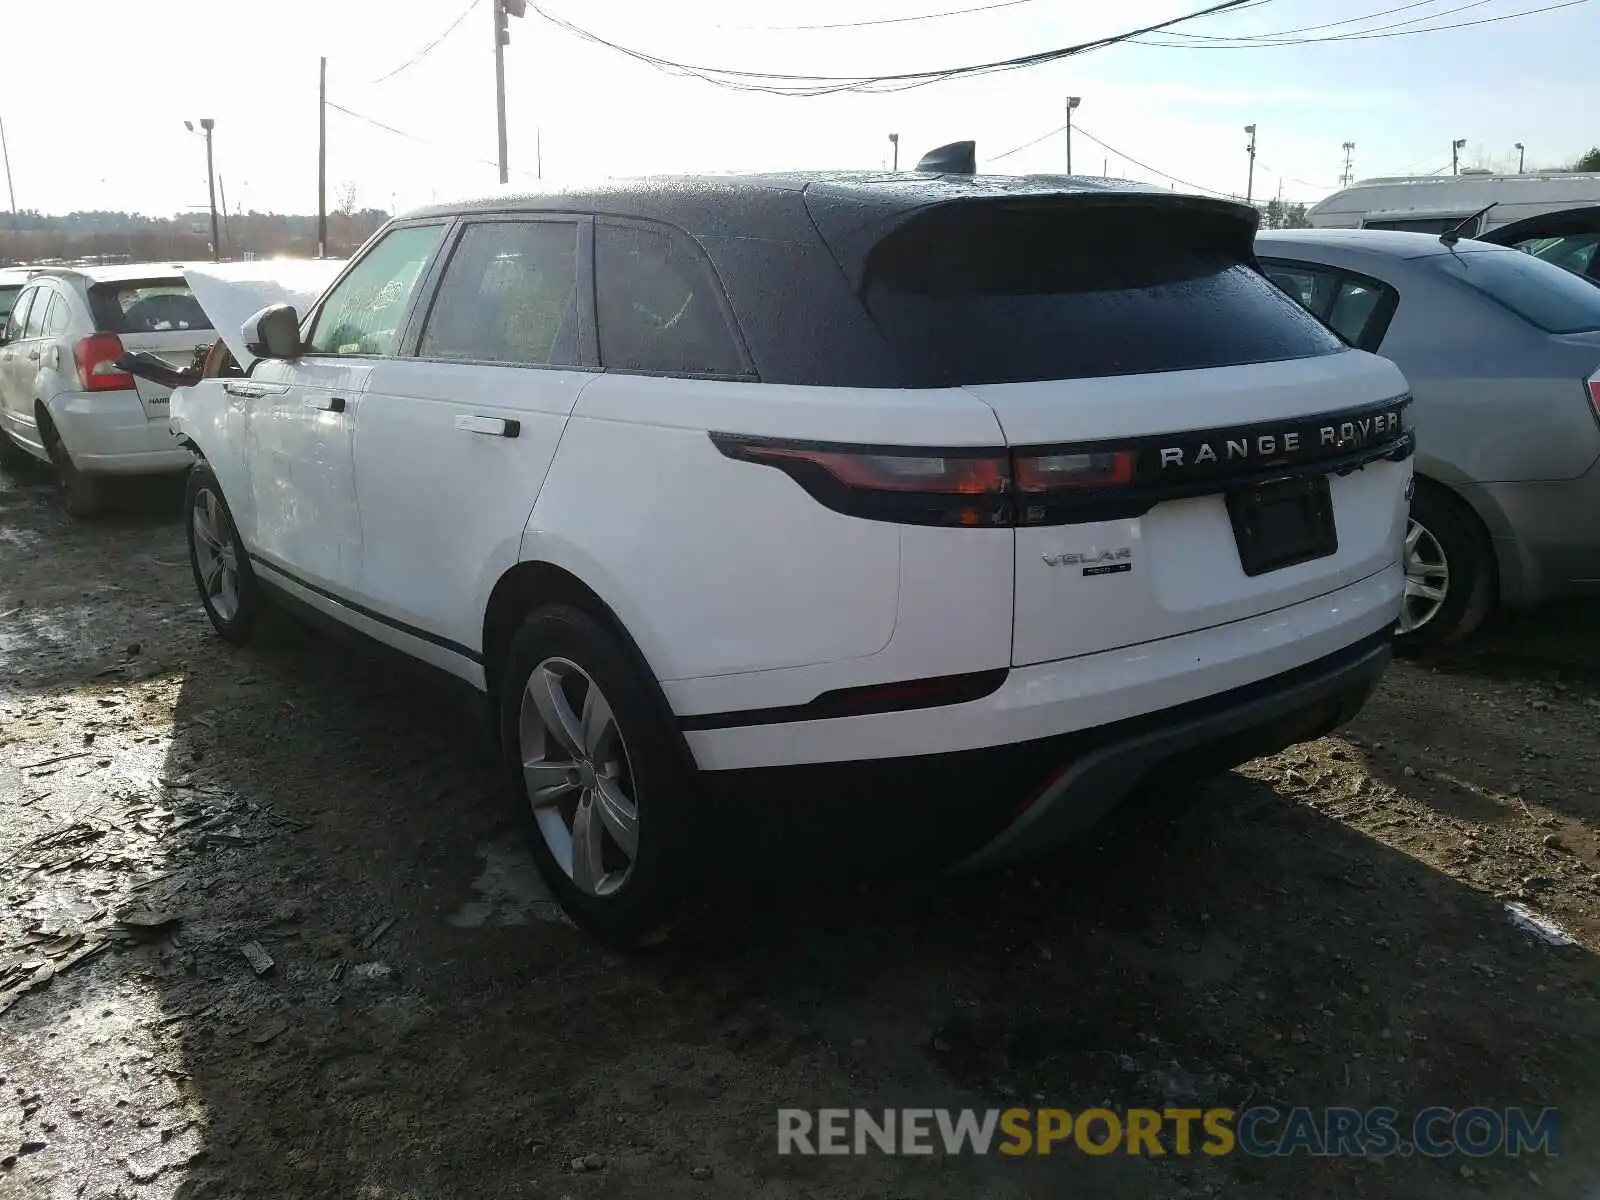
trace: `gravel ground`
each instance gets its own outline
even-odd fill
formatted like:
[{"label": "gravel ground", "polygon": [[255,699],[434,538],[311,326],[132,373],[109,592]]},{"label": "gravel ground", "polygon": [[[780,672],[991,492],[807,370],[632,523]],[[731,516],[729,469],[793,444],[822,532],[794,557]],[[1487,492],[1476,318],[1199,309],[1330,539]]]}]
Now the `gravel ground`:
[{"label": "gravel ground", "polygon": [[[0,1197],[1047,1197],[1600,1196],[1600,742],[1600,642],[1591,605],[1505,622],[1454,662],[1398,666],[1352,729],[1212,781],[1131,802],[1082,845],[1013,871],[953,882],[860,884],[744,907],[715,930],[631,959],[609,954],[561,922],[520,847],[478,725],[427,683],[279,616],[242,652],[213,637],[192,594],[173,485],[130,488],[120,514],[87,524],[64,517],[45,478],[0,479]],[[1560,1109],[1559,1155],[1510,1160],[1055,1157],[781,1158],[775,1153],[775,1107],[1003,1105],[1011,1101],[1060,1105],[1509,1105]],[[1555,923],[1573,943],[1556,947],[1514,925],[1508,903]]]}]

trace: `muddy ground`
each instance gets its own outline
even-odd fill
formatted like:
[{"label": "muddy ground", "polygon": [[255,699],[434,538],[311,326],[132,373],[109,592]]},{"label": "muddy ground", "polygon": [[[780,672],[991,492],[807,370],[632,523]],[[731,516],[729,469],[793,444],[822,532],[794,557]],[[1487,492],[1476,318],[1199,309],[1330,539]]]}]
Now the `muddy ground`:
[{"label": "muddy ground", "polygon": [[[132,489],[120,514],[90,523],[65,518],[43,475],[0,479],[0,1197],[1175,1197],[1600,1196],[1600,636],[1595,605],[1507,621],[1453,662],[1398,666],[1352,729],[1220,779],[1131,803],[1083,845],[1020,870],[958,881],[832,887],[729,917],[718,929],[631,959],[609,954],[559,920],[521,850],[477,723],[419,680],[279,616],[243,651],[213,637],[194,598],[172,486]],[[1001,1105],[1014,1101],[1065,1106],[1520,1105],[1561,1110],[1555,1157],[1423,1160],[1084,1157],[779,1158],[775,1107]],[[1576,944],[1556,947],[1512,924],[1508,901],[1565,929]]]}]

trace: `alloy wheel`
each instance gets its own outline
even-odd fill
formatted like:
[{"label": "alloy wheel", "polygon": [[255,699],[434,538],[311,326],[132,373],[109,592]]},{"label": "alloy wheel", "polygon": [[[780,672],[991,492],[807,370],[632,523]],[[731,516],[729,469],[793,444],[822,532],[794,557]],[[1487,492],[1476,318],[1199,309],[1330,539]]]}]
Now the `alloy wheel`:
[{"label": "alloy wheel", "polygon": [[1413,517],[1408,525],[1404,551],[1405,588],[1398,631],[1403,634],[1417,631],[1434,619],[1442,609],[1449,593],[1450,579],[1448,560],[1438,539]]},{"label": "alloy wheel", "polygon": [[591,675],[575,663],[561,658],[546,658],[535,666],[524,689],[519,714],[519,750],[528,799],[548,850],[579,890],[594,897],[612,894],[626,883],[638,854],[639,815],[628,751],[610,704]]},{"label": "alloy wheel", "polygon": [[202,590],[218,617],[224,622],[232,621],[239,612],[240,600],[239,564],[237,558],[231,522],[224,506],[214,491],[203,487],[196,493],[191,518],[195,539],[195,552]]}]

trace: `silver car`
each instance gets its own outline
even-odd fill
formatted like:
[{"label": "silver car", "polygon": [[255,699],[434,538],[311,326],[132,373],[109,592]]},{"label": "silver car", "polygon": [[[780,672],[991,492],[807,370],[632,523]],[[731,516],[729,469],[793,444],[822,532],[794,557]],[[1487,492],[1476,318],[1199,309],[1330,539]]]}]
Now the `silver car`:
[{"label": "silver car", "polygon": [[1578,276],[1518,250],[1433,234],[1330,229],[1259,232],[1255,243],[1262,270],[1350,343],[1393,359],[1411,383],[1418,442],[1416,487],[1407,542],[1407,594],[1399,632],[1401,644],[1418,650],[1455,641],[1471,632],[1496,605],[1526,606],[1564,595],[1600,594],[1600,291]]}]

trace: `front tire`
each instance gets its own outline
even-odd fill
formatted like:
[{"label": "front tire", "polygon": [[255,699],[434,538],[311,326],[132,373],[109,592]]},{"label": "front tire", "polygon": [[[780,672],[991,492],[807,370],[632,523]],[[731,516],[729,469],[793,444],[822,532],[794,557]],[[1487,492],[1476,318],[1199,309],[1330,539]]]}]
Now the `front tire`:
[{"label": "front tire", "polygon": [[617,945],[633,947],[658,941],[669,932],[689,892],[689,821],[694,810],[690,772],[672,732],[666,703],[656,683],[622,639],[582,611],[563,606],[538,609],[528,616],[510,648],[499,699],[504,767],[534,859],[557,900],[576,922]]},{"label": "front tire", "polygon": [[1396,631],[1396,648],[1401,653],[1418,654],[1460,642],[1477,630],[1493,605],[1495,591],[1494,570],[1488,541],[1468,509],[1440,488],[1419,479],[1412,499],[1405,545],[1405,591],[1401,619]]},{"label": "front tire", "polygon": [[250,635],[265,599],[213,470],[202,463],[192,468],[186,484],[185,523],[192,573],[204,609],[217,632],[228,642],[241,645]]}]

